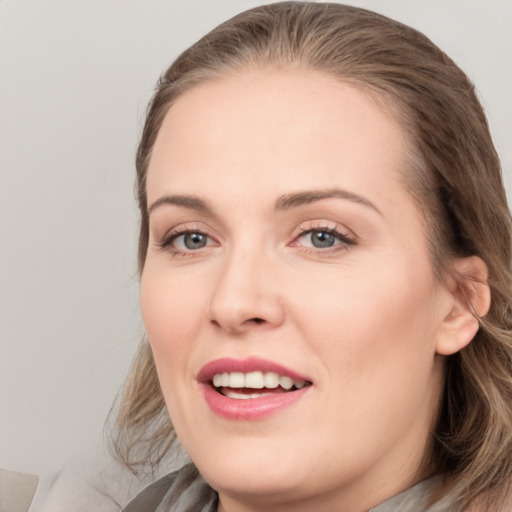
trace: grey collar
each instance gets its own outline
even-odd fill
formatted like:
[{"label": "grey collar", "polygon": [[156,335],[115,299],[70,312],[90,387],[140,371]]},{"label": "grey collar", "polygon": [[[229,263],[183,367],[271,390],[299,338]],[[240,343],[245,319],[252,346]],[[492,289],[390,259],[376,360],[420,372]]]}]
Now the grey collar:
[{"label": "grey collar", "polygon": [[[218,495],[203,479],[193,464],[188,464],[177,471],[168,474],[148,486],[140,493],[124,508],[122,512],[217,512]],[[443,483],[442,475],[436,475],[419,483],[373,508],[369,512],[451,512],[440,503],[429,506],[430,499]]]}]

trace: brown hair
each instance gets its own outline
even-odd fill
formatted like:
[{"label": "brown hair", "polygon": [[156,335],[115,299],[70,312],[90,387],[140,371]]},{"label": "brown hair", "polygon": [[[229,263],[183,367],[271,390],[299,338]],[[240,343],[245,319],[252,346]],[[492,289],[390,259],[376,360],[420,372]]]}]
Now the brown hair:
[{"label": "brown hair", "polygon": [[[457,483],[451,494],[452,505],[462,510],[477,502],[494,511],[508,493],[512,471],[512,326],[511,225],[498,158],[491,139],[485,116],[467,76],[424,35],[411,28],[373,12],[338,4],[283,2],[255,8],[235,16],[212,31],[179,56],[159,81],[149,108],[137,156],[137,189],[141,219],[139,245],[139,273],[143,269],[148,243],[148,219],[145,179],[155,139],[168,109],[179,96],[194,86],[252,66],[292,66],[324,72],[368,92],[387,105],[403,124],[411,140],[412,167],[404,170],[406,183],[424,213],[435,270],[440,278],[450,267],[453,256],[477,255],[486,263],[492,298],[491,310],[480,322],[480,331],[466,348],[446,359],[446,382],[439,416],[432,438],[433,456],[438,469],[454,476]],[[115,446],[118,456],[133,468],[139,463],[158,463],[172,444],[174,434],[161,393],[149,345],[143,339],[126,382],[117,419]]]}]

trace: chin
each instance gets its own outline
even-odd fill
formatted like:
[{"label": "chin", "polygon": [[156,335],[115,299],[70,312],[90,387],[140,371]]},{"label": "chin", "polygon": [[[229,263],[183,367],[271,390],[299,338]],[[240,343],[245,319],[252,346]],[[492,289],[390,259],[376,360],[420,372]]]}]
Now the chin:
[{"label": "chin", "polygon": [[193,460],[206,481],[215,489],[230,494],[239,494],[269,496],[277,496],[289,493],[294,494],[297,490],[302,488],[306,480],[305,467],[297,457],[290,458],[284,451],[274,450],[270,447],[259,447],[257,442],[252,450],[248,448],[252,440],[241,441],[245,446],[233,446],[224,450],[215,450],[206,457]]},{"label": "chin", "polygon": [[278,472],[258,467],[247,466],[244,468],[236,467],[229,465],[221,468],[213,467],[211,472],[200,470],[206,481],[219,493],[233,496],[244,497],[252,502],[269,503],[286,502],[299,497],[299,493],[304,491],[304,481],[294,475],[292,471]]}]

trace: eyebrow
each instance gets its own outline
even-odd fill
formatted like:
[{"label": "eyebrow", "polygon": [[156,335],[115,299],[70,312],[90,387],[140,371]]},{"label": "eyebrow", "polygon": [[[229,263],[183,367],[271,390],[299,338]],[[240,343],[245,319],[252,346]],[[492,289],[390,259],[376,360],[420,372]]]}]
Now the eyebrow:
[{"label": "eyebrow", "polygon": [[192,196],[174,195],[169,196],[164,196],[160,198],[150,205],[148,209],[148,215],[150,214],[155,210],[165,205],[174,205],[179,206],[198,211],[207,213],[211,213],[212,211],[204,201],[196,197]]},{"label": "eyebrow", "polygon": [[298,207],[322,200],[333,198],[339,198],[360,204],[373,210],[380,215],[382,215],[381,211],[371,202],[367,199],[357,194],[341,189],[335,188],[333,189],[306,191],[288,194],[281,197],[277,200],[275,206],[276,210],[286,210]]},{"label": "eyebrow", "polygon": [[[305,191],[294,193],[284,195],[277,199],[275,206],[275,210],[288,210],[326,199],[337,198],[347,200],[367,207],[382,215],[379,209],[371,202],[367,199],[357,194],[341,189],[336,188],[334,189]],[[213,210],[208,206],[206,202],[196,196],[180,195],[170,195],[161,197],[151,204],[148,210],[148,216],[155,210],[165,205],[173,205],[213,215]]]}]

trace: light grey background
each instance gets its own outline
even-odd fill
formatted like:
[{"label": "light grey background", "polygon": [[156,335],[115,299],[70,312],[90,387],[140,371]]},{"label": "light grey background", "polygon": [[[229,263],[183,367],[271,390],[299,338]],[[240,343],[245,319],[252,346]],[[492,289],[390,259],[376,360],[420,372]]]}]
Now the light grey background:
[{"label": "light grey background", "polygon": [[[144,110],[158,75],[178,53],[215,25],[239,11],[265,2],[245,0],[136,1],[34,0],[0,0],[0,461],[0,466],[36,474],[93,450],[101,436],[102,424],[127,369],[142,330],[138,312],[136,261],[137,216],[133,196],[133,159]],[[475,82],[486,109],[505,172],[508,189],[512,191],[512,0],[353,0],[351,4],[374,9],[420,29],[447,51]]]}]

